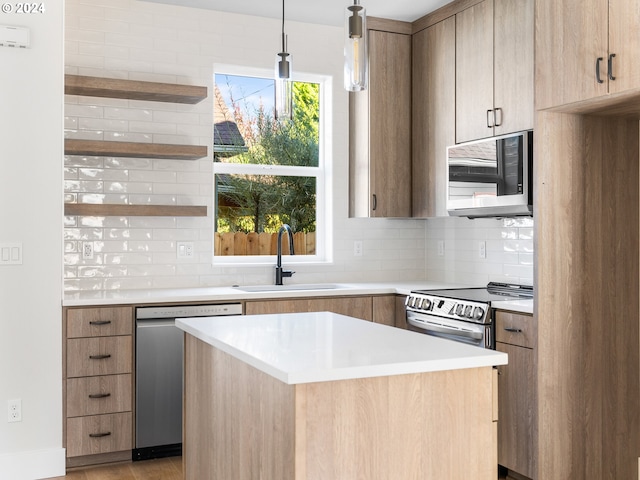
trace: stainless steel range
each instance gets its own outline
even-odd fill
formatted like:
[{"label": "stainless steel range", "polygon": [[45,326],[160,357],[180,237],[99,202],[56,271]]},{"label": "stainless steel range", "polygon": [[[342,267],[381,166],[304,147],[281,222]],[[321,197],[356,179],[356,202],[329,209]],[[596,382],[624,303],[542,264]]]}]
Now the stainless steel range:
[{"label": "stainless steel range", "polygon": [[533,297],[533,286],[490,282],[486,287],[412,291],[405,301],[406,317],[410,329],[418,332],[450,339],[486,348],[495,349],[495,339],[494,310],[491,306],[491,302],[529,298]]}]

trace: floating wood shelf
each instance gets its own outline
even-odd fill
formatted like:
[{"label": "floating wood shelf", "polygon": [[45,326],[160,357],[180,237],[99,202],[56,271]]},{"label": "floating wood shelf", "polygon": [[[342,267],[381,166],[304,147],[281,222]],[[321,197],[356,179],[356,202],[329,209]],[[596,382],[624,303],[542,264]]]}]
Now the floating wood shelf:
[{"label": "floating wood shelf", "polygon": [[187,206],[165,205],[136,205],[114,204],[86,204],[66,203],[64,207],[64,214],[68,216],[174,216],[183,216],[200,217],[207,216],[207,206]]},{"label": "floating wood shelf", "polygon": [[189,104],[195,104],[207,98],[207,87],[187,85],[116,79],[73,75],[66,74],[65,79],[65,94],[126,99],[165,102]]},{"label": "floating wood shelf", "polygon": [[65,154],[72,155],[106,156],[121,157],[148,158],[166,159],[193,160],[206,157],[208,154],[207,146],[145,143],[87,140],[65,139]]}]

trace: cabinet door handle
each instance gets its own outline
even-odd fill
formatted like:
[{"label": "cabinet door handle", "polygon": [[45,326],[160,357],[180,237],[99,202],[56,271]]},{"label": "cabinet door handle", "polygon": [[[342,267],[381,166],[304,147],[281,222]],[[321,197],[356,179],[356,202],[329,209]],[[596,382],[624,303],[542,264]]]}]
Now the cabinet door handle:
[{"label": "cabinet door handle", "polygon": [[596,61],[596,78],[598,83],[600,84],[604,83],[600,76],[600,64],[603,60],[603,57],[598,57]]},{"label": "cabinet door handle", "polygon": [[521,333],[524,331],[521,329],[509,327],[505,327],[504,330],[511,333]]},{"label": "cabinet door handle", "polygon": [[90,354],[89,359],[96,360],[107,359],[111,357],[111,355],[109,354],[101,354],[99,355],[91,355]]},{"label": "cabinet door handle", "polygon": [[106,432],[102,433],[93,433],[89,434],[89,437],[92,438],[100,438],[108,436],[112,435],[111,434],[111,432]]},{"label": "cabinet door handle", "polygon": [[[502,125],[503,115],[502,108],[499,107],[494,110],[494,122],[496,127],[500,126]],[[497,112],[499,112],[500,113],[499,118],[500,119],[498,122],[498,117]]]},{"label": "cabinet door handle", "polygon": [[90,321],[89,323],[90,325],[101,326],[111,324],[112,322],[108,320],[104,320],[100,321]]},{"label": "cabinet door handle", "polygon": [[613,58],[617,55],[613,54],[610,54],[608,58],[608,78],[613,81],[614,80],[617,78],[613,75]]},{"label": "cabinet door handle", "polygon": [[91,399],[98,399],[103,398],[110,397],[111,394],[109,393],[101,393],[99,394],[90,394],[87,396]]},{"label": "cabinet door handle", "polygon": [[494,126],[495,125],[491,123],[491,114],[493,111],[494,122],[495,124],[495,111],[491,109],[487,110],[487,127],[489,128],[493,128]]},{"label": "cabinet door handle", "polygon": [[376,194],[373,194],[372,197],[372,210],[374,210],[374,212],[377,208],[377,198]]}]

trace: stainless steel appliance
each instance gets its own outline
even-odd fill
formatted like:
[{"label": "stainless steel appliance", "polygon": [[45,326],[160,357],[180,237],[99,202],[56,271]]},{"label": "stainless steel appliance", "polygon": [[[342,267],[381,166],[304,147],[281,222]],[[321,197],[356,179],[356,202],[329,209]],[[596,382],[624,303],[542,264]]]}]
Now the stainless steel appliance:
[{"label": "stainless steel appliance", "polygon": [[183,332],[175,326],[175,319],[188,317],[242,315],[242,306],[239,302],[230,304],[138,307],[136,311],[136,437],[133,460],[139,460],[177,455],[182,454],[182,406],[183,384]]},{"label": "stainless steel appliance", "polygon": [[450,215],[473,217],[532,215],[533,209],[533,131],[526,131],[513,134],[460,144],[447,148],[447,210]]},{"label": "stainless steel appliance", "polygon": [[407,297],[405,302],[407,322],[411,330],[478,346],[484,348],[495,349],[495,333],[494,310],[491,306],[491,302],[513,299],[533,298],[533,286],[490,282],[487,287],[443,289],[437,290],[420,290],[412,291]]}]

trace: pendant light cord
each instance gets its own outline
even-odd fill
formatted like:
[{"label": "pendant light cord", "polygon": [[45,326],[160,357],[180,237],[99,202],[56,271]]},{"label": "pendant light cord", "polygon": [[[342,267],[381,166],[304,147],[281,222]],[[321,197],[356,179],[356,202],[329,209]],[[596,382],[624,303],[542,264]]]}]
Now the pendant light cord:
[{"label": "pendant light cord", "polygon": [[285,37],[286,39],[285,32],[285,0],[283,0],[282,3],[282,51],[286,53],[286,42]]}]

